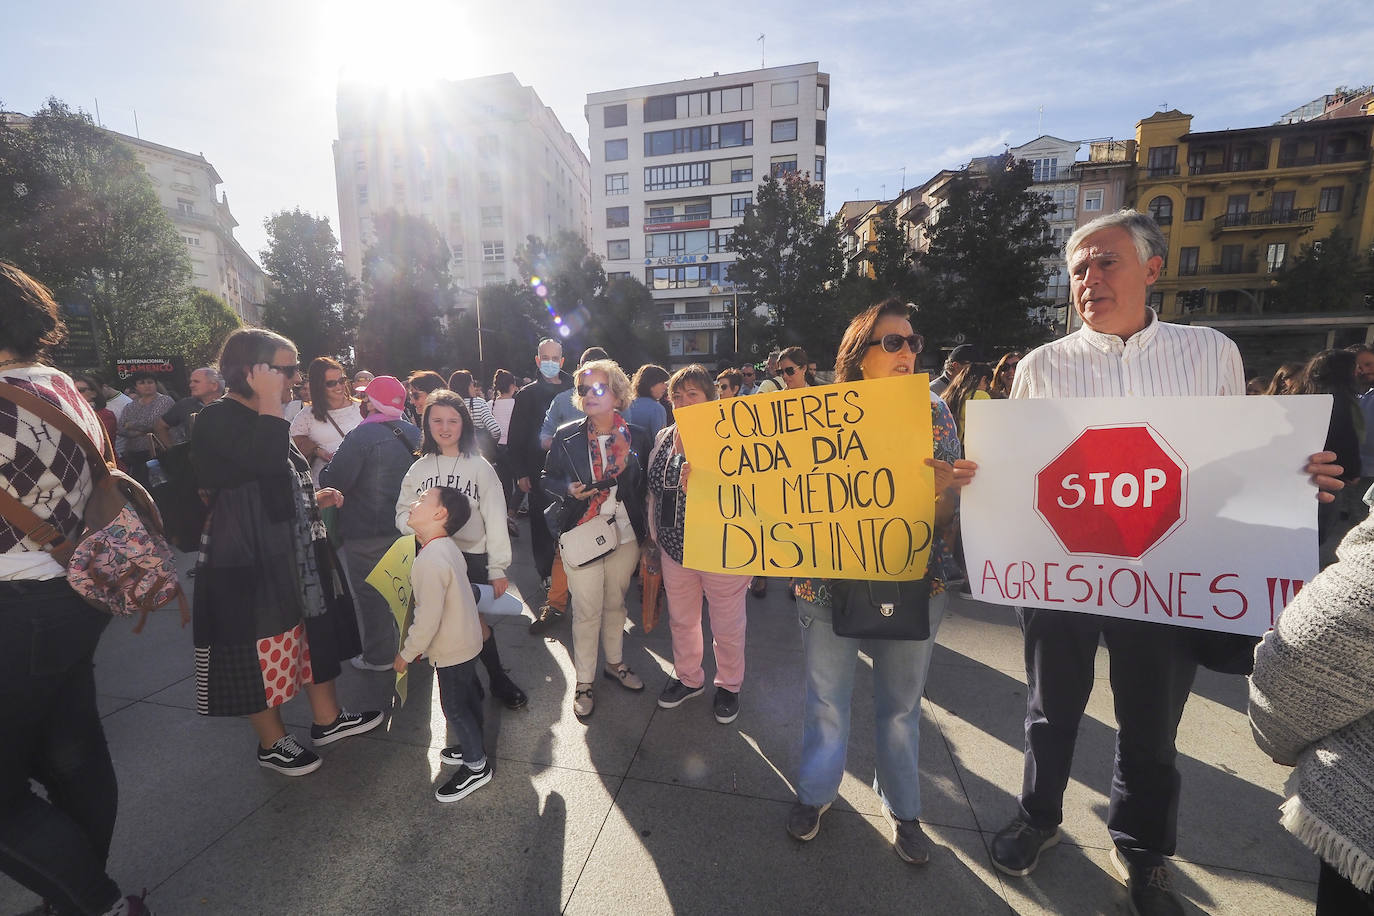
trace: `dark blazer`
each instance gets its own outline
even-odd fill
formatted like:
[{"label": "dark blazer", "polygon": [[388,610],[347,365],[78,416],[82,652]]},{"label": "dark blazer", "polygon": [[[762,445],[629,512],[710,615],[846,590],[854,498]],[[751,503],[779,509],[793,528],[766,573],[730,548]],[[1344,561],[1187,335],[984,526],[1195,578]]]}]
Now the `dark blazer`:
[{"label": "dark blazer", "polygon": [[[591,421],[585,418],[564,425],[557,430],[545,462],[540,484],[553,502],[545,514],[545,520],[556,539],[565,529],[558,521],[566,516],[565,508],[573,503],[585,506],[585,502],[573,499],[568,495],[570,486],[575,480],[587,485],[596,481],[592,473],[589,450],[588,425]],[[638,541],[642,544],[646,538],[647,461],[652,445],[648,432],[640,426],[627,424],[631,441],[631,453],[626,467],[617,479],[617,499],[624,505]]]}]

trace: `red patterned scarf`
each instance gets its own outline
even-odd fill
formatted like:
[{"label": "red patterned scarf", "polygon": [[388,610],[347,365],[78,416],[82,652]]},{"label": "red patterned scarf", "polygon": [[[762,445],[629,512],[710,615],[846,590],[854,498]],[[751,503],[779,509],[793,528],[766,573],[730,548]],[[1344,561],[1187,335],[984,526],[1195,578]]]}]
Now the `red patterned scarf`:
[{"label": "red patterned scarf", "polygon": [[[598,447],[597,436],[589,419],[586,425],[590,461],[592,470],[592,480],[588,484],[619,475],[626,467],[631,450],[631,442],[627,424],[617,410],[613,415],[613,430],[610,435],[607,450],[609,461],[603,461],[602,450]],[[594,520],[609,496],[609,488],[595,491],[589,500],[587,509],[578,524]]]}]

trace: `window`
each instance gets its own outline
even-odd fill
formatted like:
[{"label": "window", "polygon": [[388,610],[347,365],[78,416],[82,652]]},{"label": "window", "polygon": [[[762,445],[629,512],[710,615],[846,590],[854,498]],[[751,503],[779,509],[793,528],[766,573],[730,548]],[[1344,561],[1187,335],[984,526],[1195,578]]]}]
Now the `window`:
[{"label": "window", "polygon": [[730,251],[730,243],[734,232],[733,228],[709,230],[707,251],[710,253],[722,253]]},{"label": "window", "polygon": [[675,119],[676,115],[676,97],[671,95],[646,98],[644,105],[644,111],[643,120],[646,122]]},{"label": "window", "polygon": [[504,244],[502,240],[488,241],[484,240],[482,243],[483,249],[483,256],[482,260],[485,262],[497,262],[504,261]]},{"label": "window", "polygon": [[798,104],[798,96],[799,84],[797,80],[788,82],[774,83],[771,87],[771,106],[776,107]]},{"label": "window", "polygon": [[503,223],[502,207],[498,206],[485,206],[480,208],[481,222],[482,227],[486,228],[491,227],[500,227]]},{"label": "window", "polygon": [[1046,192],[1042,195],[1055,206],[1055,210],[1049,215],[1049,219],[1060,220],[1074,219],[1077,203],[1077,188],[1069,188],[1060,188]]},{"label": "window", "polygon": [[688,221],[697,220],[710,220],[711,206],[710,201],[703,201],[689,203],[684,206],[683,218]]},{"label": "window", "polygon": [[1082,208],[1084,212],[1097,212],[1103,209],[1104,190],[1100,189],[1085,191],[1084,195]]},{"label": "window", "polygon": [[1182,247],[1179,252],[1178,267],[1178,274],[1181,276],[1189,276],[1196,275],[1198,270],[1199,247]]},{"label": "window", "polygon": [[619,207],[606,208],[606,224],[607,228],[619,228],[628,227],[629,223],[629,210],[628,206],[623,206]]},{"label": "window", "polygon": [[774,157],[770,164],[770,175],[773,177],[778,177],[785,174],[798,171],[797,159],[795,155],[790,156]]},{"label": "window", "polygon": [[827,120],[817,120],[816,125],[816,138],[815,142],[817,146],[826,146]]},{"label": "window", "polygon": [[607,196],[624,194],[628,193],[628,173],[615,173],[605,175],[605,192]]},{"label": "window", "polygon": [[1291,219],[1295,204],[1295,191],[1274,191],[1271,197],[1271,210],[1277,219],[1283,220]]},{"label": "window", "polygon": [[644,171],[644,190],[649,191],[708,185],[710,181],[710,162],[698,162],[672,166],[646,167]]},{"label": "window", "polygon": [[816,104],[817,110],[823,111],[828,109],[829,86],[825,84],[818,84],[816,88]]},{"label": "window", "polygon": [[1205,197],[1190,197],[1185,199],[1185,204],[1183,217],[1184,221],[1199,221],[1204,218],[1205,206]]},{"label": "window", "polygon": [[604,157],[605,161],[616,161],[628,159],[628,139],[605,140],[605,153]]},{"label": "window", "polygon": [[630,243],[628,239],[622,240],[609,240],[607,244],[608,248],[607,255],[608,260],[627,260],[630,256]]},{"label": "window", "polygon": [[1056,180],[1058,176],[1058,162],[1057,157],[1046,157],[1031,160],[1033,181],[1040,182]]},{"label": "window", "polygon": [[821,156],[817,156],[815,160],[815,166],[814,177],[817,182],[821,182],[825,180],[825,157]]},{"label": "window", "polygon": [[731,217],[743,217],[748,209],[752,206],[752,194],[736,194],[731,196]]},{"label": "window", "polygon": [[701,116],[711,114],[753,110],[753,85],[743,85],[707,91],[650,97],[644,101],[644,121],[649,122]]},{"label": "window", "polygon": [[618,104],[616,105],[608,105],[603,110],[603,127],[608,128],[624,126],[627,124],[627,104]]},{"label": "window", "polygon": [[1283,269],[1286,257],[1287,243],[1272,243],[1267,246],[1266,260],[1268,272],[1277,272]]},{"label": "window", "polygon": [[367,185],[363,184],[357,185],[357,202],[361,205],[366,205],[368,202],[368,190]]},{"label": "window", "polygon": [[1189,175],[1195,175],[1203,174],[1208,171],[1206,164],[1207,155],[1205,150],[1189,151],[1187,162],[1188,164]]},{"label": "window", "polygon": [[707,287],[721,283],[724,265],[720,262],[704,264],[681,267],[669,267],[647,268],[645,272],[645,284],[655,290]]},{"label": "window", "polygon": [[480,175],[480,180],[481,190],[488,193],[499,192],[501,186],[499,173],[483,172]]},{"label": "window", "polygon": [[1334,187],[1325,187],[1320,190],[1319,203],[1318,211],[1323,213],[1332,212],[1337,212],[1341,209],[1343,188],[1339,186]]},{"label": "window", "polygon": [[795,141],[797,138],[797,119],[790,119],[773,121],[771,127],[771,142],[780,142]]},{"label": "window", "polygon": [[182,238],[187,245],[194,247],[201,247],[201,240],[199,236],[193,235],[183,235]]},{"label": "window", "polygon": [[614,282],[618,280],[629,280],[631,277],[631,273],[627,271],[622,272],[607,272],[607,282]]},{"label": "window", "polygon": [[1177,146],[1168,146],[1166,147],[1151,147],[1148,152],[1147,165],[1149,177],[1172,175],[1177,174]]},{"label": "window", "polygon": [[653,223],[672,222],[674,217],[674,209],[669,205],[668,207],[649,207],[649,213],[648,222]]},{"label": "window", "polygon": [[1220,273],[1237,273],[1241,272],[1243,261],[1243,245],[1224,245],[1221,250]]},{"label": "window", "polygon": [[1161,311],[1163,303],[1163,292],[1150,292],[1147,302],[1148,307],[1157,313]]},{"label": "window", "polygon": [[1148,212],[1158,225],[1162,226],[1172,224],[1172,200],[1166,196],[1160,195],[1151,200],[1148,207]]},{"label": "window", "polygon": [[657,156],[721,148],[753,145],[753,121],[741,121],[714,125],[644,133],[644,156]]},{"label": "window", "polygon": [[731,172],[731,183],[751,182],[753,179],[753,172],[751,167],[746,169],[733,169]]},{"label": "window", "polygon": [[464,248],[461,241],[450,242],[451,259],[455,263],[460,264],[464,262]]},{"label": "window", "polygon": [[178,210],[181,214],[190,215],[195,215],[195,206],[194,201],[182,198],[178,198],[177,203]]}]

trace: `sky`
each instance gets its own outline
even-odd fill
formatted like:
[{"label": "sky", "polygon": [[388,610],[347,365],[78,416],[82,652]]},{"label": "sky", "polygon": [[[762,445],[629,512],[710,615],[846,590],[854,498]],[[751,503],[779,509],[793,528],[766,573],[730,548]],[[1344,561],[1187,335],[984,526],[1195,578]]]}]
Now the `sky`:
[{"label": "sky", "polygon": [[835,211],[845,199],[889,198],[938,172],[1047,134],[1074,140],[1133,137],[1135,122],[1166,106],[1190,113],[1197,131],[1261,125],[1336,87],[1374,84],[1374,4],[1367,0],[1316,0],[1299,5],[1261,0],[1035,3],[903,0],[757,2],[741,6],[710,1],[678,6],[596,0],[505,0],[499,3],[450,0],[234,0],[217,4],[131,0],[119,2],[8,3],[0,71],[0,108],[31,113],[52,96],[99,116],[112,129],[206,156],[223,178],[241,245],[256,256],[265,243],[264,218],[294,206],[338,221],[331,142],[336,138],[335,91],[340,75],[392,85],[509,72],[535,89],[586,151],[585,96],[593,92],[813,60],[832,77],[827,156],[827,206]]}]

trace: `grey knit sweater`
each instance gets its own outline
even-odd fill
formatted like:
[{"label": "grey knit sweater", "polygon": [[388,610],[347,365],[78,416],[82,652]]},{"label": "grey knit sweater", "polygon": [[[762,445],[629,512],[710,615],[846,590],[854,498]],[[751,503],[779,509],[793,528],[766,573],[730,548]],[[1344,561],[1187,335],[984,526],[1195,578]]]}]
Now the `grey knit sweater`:
[{"label": "grey knit sweater", "polygon": [[1277,760],[1297,766],[1289,787],[1296,792],[1281,806],[1283,826],[1357,887],[1366,892],[1374,891],[1374,518],[1351,530],[1337,550],[1339,562],[1321,572],[1294,598],[1256,650],[1255,670],[1250,682],[1249,716],[1258,745]]}]

